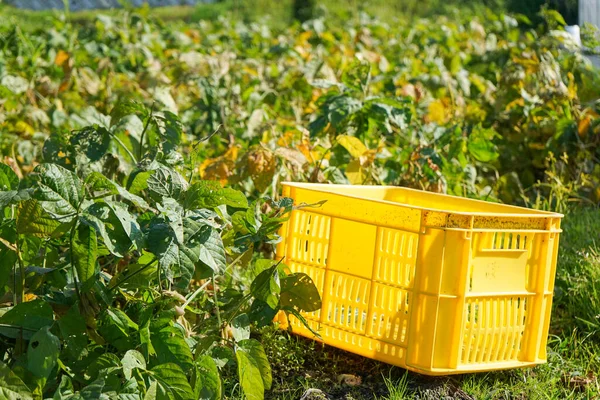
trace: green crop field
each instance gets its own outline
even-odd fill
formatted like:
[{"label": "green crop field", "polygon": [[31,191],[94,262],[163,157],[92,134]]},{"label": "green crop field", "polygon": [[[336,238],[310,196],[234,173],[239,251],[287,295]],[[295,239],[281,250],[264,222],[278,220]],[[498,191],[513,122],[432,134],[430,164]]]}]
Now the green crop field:
[{"label": "green crop field", "polygon": [[[31,12],[0,6],[0,400],[47,399],[173,400],[220,399],[366,399],[599,399],[600,335],[600,74],[564,30],[565,21],[559,13],[546,9],[533,17],[507,13],[509,2],[466,3],[447,2],[320,1],[314,18],[301,24],[292,20],[290,1],[231,1],[206,6],[76,12]],[[416,374],[292,335],[273,322],[276,315],[297,317],[322,308],[318,290],[308,275],[293,272],[274,255],[279,229],[295,208],[312,207],[281,196],[282,181],[341,184],[394,185],[564,213],[548,346],[548,363],[533,368],[432,378]],[[597,31],[584,30],[584,43],[598,43]]]}]

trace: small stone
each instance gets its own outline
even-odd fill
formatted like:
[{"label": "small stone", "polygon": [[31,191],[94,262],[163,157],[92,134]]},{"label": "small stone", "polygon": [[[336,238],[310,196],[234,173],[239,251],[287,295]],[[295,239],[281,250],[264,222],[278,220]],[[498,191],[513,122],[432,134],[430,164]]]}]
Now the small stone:
[{"label": "small stone", "polygon": [[311,388],[306,390],[300,399],[301,400],[328,400],[328,398],[324,392],[318,389]]}]

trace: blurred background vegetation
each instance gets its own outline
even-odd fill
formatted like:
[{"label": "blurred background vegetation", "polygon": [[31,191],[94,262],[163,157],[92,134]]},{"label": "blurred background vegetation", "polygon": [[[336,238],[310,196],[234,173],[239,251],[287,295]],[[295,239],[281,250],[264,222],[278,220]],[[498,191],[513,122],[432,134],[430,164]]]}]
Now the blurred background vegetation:
[{"label": "blurred background vegetation", "polygon": [[[452,14],[459,5],[462,12],[480,12],[485,9],[497,12],[506,12],[522,14],[536,24],[540,22],[539,11],[544,7],[558,11],[569,25],[577,24],[578,0],[359,0],[217,0],[213,3],[199,4],[190,11],[190,6],[159,7],[147,10],[148,14],[166,20],[182,20],[186,22],[195,22],[201,20],[209,20],[228,15],[250,22],[266,21],[274,28],[284,28],[292,23],[294,19],[305,20],[315,16],[325,15],[334,21],[342,21],[363,11],[389,22],[396,20],[408,21],[412,18],[429,17],[442,14]],[[40,29],[54,16],[63,10],[32,11],[15,8],[0,4],[0,25],[19,24],[30,30]],[[70,17],[74,23],[84,23],[93,19],[98,11],[91,10],[71,13]],[[114,14],[117,10],[103,10],[103,13]]]}]

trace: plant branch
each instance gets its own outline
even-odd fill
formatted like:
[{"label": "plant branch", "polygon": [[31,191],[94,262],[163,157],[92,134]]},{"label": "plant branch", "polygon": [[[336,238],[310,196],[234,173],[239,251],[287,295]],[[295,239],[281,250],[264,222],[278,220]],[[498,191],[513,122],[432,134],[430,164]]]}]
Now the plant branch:
[{"label": "plant branch", "polygon": [[[18,235],[17,234],[16,245],[17,261],[18,261],[20,280],[19,285],[19,289],[15,288],[15,294],[16,296],[15,301],[15,305],[24,301],[24,297],[25,291],[24,287],[25,285],[25,270],[21,252]],[[16,277],[15,280],[16,282]]]},{"label": "plant branch", "polygon": [[211,279],[204,283],[204,284],[188,297],[182,307],[184,309],[193,301],[195,297],[211,283]]},{"label": "plant branch", "polygon": [[139,149],[138,157],[141,161],[143,154],[143,144],[145,135],[149,127],[150,123],[153,118],[154,109],[155,103],[153,103],[151,109],[150,114],[149,114],[142,132],[140,136]]},{"label": "plant branch", "polygon": [[127,281],[138,274],[150,267],[153,263],[157,261],[156,257],[153,258],[153,259],[132,273],[113,285],[113,286],[109,287],[108,290],[111,291],[118,287],[123,283]]},{"label": "plant branch", "polygon": [[127,147],[117,136],[112,133],[110,133],[111,137],[121,146],[130,157],[135,164],[139,163],[138,162],[136,158],[133,154]]},{"label": "plant branch", "polygon": [[221,332],[223,328],[222,323],[220,312],[220,308],[219,308],[217,295],[216,286],[215,274],[213,273],[212,277],[213,291],[213,297],[215,305],[216,313],[219,329]]}]

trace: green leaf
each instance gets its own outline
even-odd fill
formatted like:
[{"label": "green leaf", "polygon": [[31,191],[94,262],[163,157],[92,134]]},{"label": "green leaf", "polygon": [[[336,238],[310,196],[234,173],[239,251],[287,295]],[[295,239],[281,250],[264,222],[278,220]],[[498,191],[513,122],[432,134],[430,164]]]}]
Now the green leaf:
[{"label": "green leaf", "polygon": [[94,192],[103,192],[107,195],[119,195],[124,199],[143,209],[150,209],[150,207],[144,199],[136,195],[131,193],[121,186],[98,172],[93,172],[87,176],[85,184]]},{"label": "green leaf", "polygon": [[157,400],[158,398],[158,385],[157,381],[152,381],[145,395],[143,400]]},{"label": "green leaf", "polygon": [[4,191],[17,190],[19,185],[19,179],[16,173],[12,169],[11,167],[5,164],[0,163],[0,191]]},{"label": "green leaf", "polygon": [[475,128],[469,137],[467,143],[467,147],[470,154],[477,160],[481,162],[491,162],[497,159],[499,156],[496,145],[494,144],[492,140],[496,134],[493,130],[489,129]]},{"label": "green leaf", "polygon": [[259,368],[253,363],[249,354],[243,351],[236,351],[236,357],[238,368],[238,375],[243,392],[248,400],[264,400],[264,383]]},{"label": "green leaf", "polygon": [[265,302],[256,298],[252,303],[249,315],[251,319],[255,322],[258,328],[259,328],[271,325],[273,321],[279,310],[279,308],[272,308]]},{"label": "green leaf", "polygon": [[68,168],[76,163],[76,159],[75,158],[76,154],[75,150],[68,140],[68,136],[61,132],[54,132],[45,141],[42,150],[42,158],[44,162],[57,164],[64,167]]},{"label": "green leaf", "polygon": [[321,339],[321,335],[310,326],[308,322],[305,318],[299,311],[292,307],[283,307],[282,310],[296,317],[314,336]]},{"label": "green leaf", "polygon": [[153,170],[147,171],[138,171],[133,172],[130,176],[127,186],[130,193],[137,195],[141,194],[144,190],[148,189],[148,179],[152,176],[154,172]]},{"label": "green leaf", "polygon": [[147,118],[148,112],[145,107],[141,102],[130,99],[125,100],[120,100],[112,110],[110,114],[111,120],[111,127],[115,125],[122,119],[127,116],[132,115],[138,115],[142,119]]},{"label": "green leaf", "polygon": [[0,237],[6,242],[0,242],[0,292],[8,282],[11,276],[10,276],[14,266],[17,261],[17,254],[15,244],[17,239],[16,224],[14,223],[0,224]]},{"label": "green leaf", "polygon": [[139,369],[146,370],[146,362],[143,355],[139,352],[135,350],[128,350],[125,354],[121,361],[122,366],[124,375],[127,380],[131,379],[133,369]]},{"label": "green leaf", "polygon": [[70,221],[76,214],[80,204],[83,200],[83,185],[80,179],[72,172],[64,168],[54,164],[40,164],[35,170],[37,181],[37,186],[33,196],[49,214],[55,218],[60,218],[64,222]]},{"label": "green leaf", "polygon": [[24,189],[22,190],[12,190],[4,192],[0,192],[0,208],[6,207],[8,204],[16,203],[27,200],[31,198],[32,189]]},{"label": "green leaf", "polygon": [[30,302],[20,303],[8,311],[0,317],[0,324],[12,326],[10,327],[0,327],[0,334],[8,337],[14,339],[21,337],[28,340],[32,337],[34,333],[47,326],[52,325],[54,312],[51,307],[44,301],[39,299]]},{"label": "green leaf", "polygon": [[242,341],[250,338],[250,321],[248,315],[244,313],[237,316],[231,321],[231,327],[233,332],[233,336],[236,342]]},{"label": "green leaf", "polygon": [[82,354],[88,342],[88,338],[86,330],[86,324],[84,318],[80,313],[77,306],[71,306],[68,312],[58,320],[58,324],[63,341],[64,340],[68,354],[74,359],[78,359],[84,354]]},{"label": "green leaf", "polygon": [[177,364],[171,363],[163,363],[165,364],[160,364],[151,369],[151,376],[155,378],[158,385],[157,389],[157,393],[164,393],[169,397],[161,397],[157,394],[157,399],[162,398],[168,398],[178,400],[194,400],[194,394],[184,372]]},{"label": "green leaf", "polygon": [[281,284],[280,305],[283,307],[287,306],[294,307],[306,312],[311,312],[319,310],[321,307],[321,298],[318,290],[314,284],[313,280],[305,273],[295,273],[282,278],[281,279]]},{"label": "green leaf", "polygon": [[100,399],[101,400],[109,400],[108,396],[102,396],[105,385],[104,379],[97,379],[89,385],[82,389],[80,393],[80,397],[75,397],[76,400]]},{"label": "green leaf", "polygon": [[98,249],[96,233],[94,228],[84,224],[79,224],[75,229],[71,246],[73,261],[80,282],[82,286],[81,291],[86,292],[92,288],[95,281],[96,273],[96,261],[98,257]]},{"label": "green leaf", "polygon": [[123,257],[131,248],[133,243],[137,243],[138,248],[142,247],[143,234],[136,220],[127,210],[122,204],[114,202],[99,202],[93,204],[84,211],[80,218],[81,223],[93,227],[102,238],[105,245],[112,254],[118,257]]},{"label": "green leaf", "polygon": [[39,378],[47,379],[58,361],[60,346],[60,342],[58,338],[50,332],[49,327],[47,326],[39,330],[30,340],[27,353],[27,369]]},{"label": "green leaf", "polygon": [[178,199],[182,198],[188,187],[187,181],[176,171],[170,168],[162,166],[157,169],[154,172],[147,180],[147,186],[150,193],[158,197],[158,199],[167,197],[169,198]]},{"label": "green leaf", "polygon": [[241,350],[245,352],[249,355],[252,362],[258,367],[261,376],[263,380],[265,389],[269,390],[272,385],[272,378],[270,365],[263,347],[261,343],[254,339],[247,339],[237,343],[236,353]]},{"label": "green leaf", "polygon": [[244,208],[248,207],[248,203],[246,197],[239,191],[229,188],[222,188],[218,182],[212,181],[200,181],[191,185],[186,194],[184,204],[185,209],[214,208],[223,205],[240,208]]},{"label": "green leaf", "polygon": [[236,344],[236,356],[238,367],[238,374],[242,388],[248,400],[262,400],[264,397],[264,389],[270,389],[272,383],[272,379],[270,366],[262,345],[257,341],[253,339],[247,339]]},{"label": "green leaf", "polygon": [[77,152],[85,154],[90,161],[99,161],[108,151],[111,139],[111,134],[106,128],[96,125],[86,127],[81,130],[76,132],[71,138],[71,143]]},{"label": "green leaf", "polygon": [[70,400],[74,398],[75,393],[72,382],[68,375],[62,375],[60,384],[53,397],[52,400]]},{"label": "green leaf", "polygon": [[107,371],[115,370],[121,367],[119,358],[117,357],[115,353],[110,352],[106,352],[94,360],[87,368],[84,372],[93,380],[98,380],[105,376]]},{"label": "green leaf", "polygon": [[179,330],[173,327],[167,327],[151,335],[151,340],[157,356],[159,363],[174,363],[181,367],[185,371],[189,371],[193,366],[193,357],[191,351],[182,334]]},{"label": "green leaf", "polygon": [[99,324],[98,330],[105,340],[113,346],[122,351],[128,350],[131,346],[131,340],[134,336],[133,333],[138,331],[138,325],[134,322],[121,310],[114,308],[109,308],[101,314]]},{"label": "green leaf", "polygon": [[157,257],[163,271],[170,272],[174,278],[179,278],[178,287],[185,288],[189,283],[199,262],[204,263],[215,272],[223,270],[226,266],[225,249],[218,231],[210,226],[208,221],[199,216],[190,216],[183,219],[183,241],[177,236],[181,236],[174,229],[173,224],[168,223],[164,218],[157,218],[150,226],[148,234],[148,247]]},{"label": "green leaf", "polygon": [[10,369],[7,365],[0,361],[0,398],[6,400],[32,400],[34,399],[33,395],[23,381],[13,372]]},{"label": "green leaf", "polygon": [[198,238],[200,245],[200,251],[199,258],[203,263],[209,267],[215,272],[223,271],[226,266],[226,260],[225,249],[220,235],[218,231],[214,229],[209,229],[207,234],[202,235]]},{"label": "green leaf", "polygon": [[159,137],[160,143],[158,143],[165,153],[175,150],[181,142],[181,138],[183,134],[183,126],[178,116],[173,113],[168,111],[157,113],[155,113],[153,120],[157,132]]},{"label": "green leaf", "polygon": [[43,238],[50,237],[60,225],[60,223],[49,216],[38,201],[34,200],[27,200],[20,203],[17,212],[17,230],[19,234],[27,234]]},{"label": "green leaf", "polygon": [[278,265],[273,265],[273,266],[261,272],[253,281],[251,285],[251,292],[254,297],[265,302],[273,309],[277,308],[279,303],[279,295],[281,290],[278,269]]},{"label": "green leaf", "polygon": [[220,400],[222,397],[221,380],[217,366],[214,360],[208,355],[203,355],[197,360],[195,377],[194,382],[194,398],[200,400]]}]

